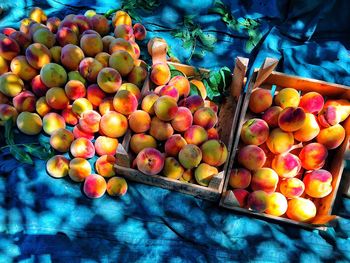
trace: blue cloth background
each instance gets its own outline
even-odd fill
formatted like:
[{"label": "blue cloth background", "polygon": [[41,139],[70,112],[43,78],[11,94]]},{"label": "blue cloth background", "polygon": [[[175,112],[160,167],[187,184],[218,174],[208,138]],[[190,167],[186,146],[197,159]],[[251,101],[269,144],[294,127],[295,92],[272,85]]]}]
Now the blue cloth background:
[{"label": "blue cloth background", "polygon": [[[5,152],[0,154],[0,262],[170,262],[228,262],[232,261],[275,262],[350,262],[350,200],[340,196],[335,213],[341,217],[335,226],[326,232],[304,230],[290,226],[276,224],[234,213],[220,208],[215,204],[175,192],[130,182],[128,194],[119,200],[106,196],[92,201],[82,195],[80,185],[73,183],[68,179],[55,180],[46,174],[44,161],[36,160],[34,166],[20,164]],[[235,56],[250,57],[250,68],[259,67],[266,56],[280,59],[279,70],[287,73],[350,85],[350,7],[347,0],[318,0],[300,1],[274,0],[268,1],[238,0],[226,1],[235,17],[259,18],[262,25],[260,29],[264,35],[258,46],[248,55],[244,48],[246,38],[241,36],[232,37],[218,15],[208,15],[207,10],[214,2],[210,0],[191,1],[177,0],[162,3],[154,13],[144,13],[144,23],[149,31],[149,36],[162,36],[168,41],[174,54],[184,62],[190,52],[182,50],[181,41],[172,37],[168,33],[160,31],[156,24],[174,28],[185,14],[196,15],[196,20],[207,30],[215,30],[219,40],[213,52],[208,52],[204,58],[190,61],[193,65],[211,68],[226,66],[232,68]],[[94,9],[101,14],[120,5],[117,1],[56,0],[42,1],[5,0],[0,3],[6,14],[0,18],[0,27],[11,26],[18,27],[18,21],[26,15],[32,6],[42,6],[49,15],[63,16],[70,13],[82,13],[88,9]]]}]

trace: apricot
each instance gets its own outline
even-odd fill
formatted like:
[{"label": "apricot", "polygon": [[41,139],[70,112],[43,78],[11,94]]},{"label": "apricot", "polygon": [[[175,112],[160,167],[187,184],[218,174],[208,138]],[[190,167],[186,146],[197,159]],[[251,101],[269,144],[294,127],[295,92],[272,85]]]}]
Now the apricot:
[{"label": "apricot", "polygon": [[283,178],[295,177],[299,172],[301,168],[301,162],[299,158],[295,155],[290,153],[284,153],[276,155],[272,161],[271,167],[275,170],[278,175]]},{"label": "apricot", "polygon": [[66,45],[70,44],[77,45],[78,43],[78,38],[76,32],[70,28],[66,27],[63,27],[59,28],[56,35],[56,39],[60,46],[63,47]]},{"label": "apricot", "polygon": [[291,149],[294,143],[294,138],[292,133],[283,131],[279,128],[276,128],[271,131],[267,140],[266,143],[270,151],[275,154],[278,154],[286,152]]},{"label": "apricot", "polygon": [[255,191],[249,194],[247,200],[247,204],[248,208],[256,212],[264,213],[267,208],[267,204],[268,194],[265,192],[261,190],[257,190],[259,191]]},{"label": "apricot", "polygon": [[130,73],[129,73],[127,77],[127,81],[134,84],[140,88],[143,84],[143,83],[147,76],[147,70],[141,66],[134,66]]},{"label": "apricot", "polygon": [[238,153],[237,159],[239,163],[249,170],[256,170],[262,167],[263,167],[264,164],[266,160],[266,156],[264,152],[259,146],[253,145],[248,145],[241,148]]},{"label": "apricot", "polygon": [[99,131],[99,127],[101,116],[99,113],[93,110],[87,110],[83,112],[82,112],[79,119],[79,124],[81,129],[86,132],[90,133],[94,133]]},{"label": "apricot", "polygon": [[139,170],[143,173],[149,175],[155,175],[161,172],[164,166],[164,161],[165,163],[164,157],[161,152],[160,153],[157,149],[151,148],[146,148],[141,151],[138,154],[136,158],[136,163],[138,170]]},{"label": "apricot", "polygon": [[55,131],[61,128],[65,129],[66,128],[66,124],[64,118],[60,115],[54,112],[50,112],[43,117],[43,128],[46,134],[47,133],[48,135],[52,135],[54,131]]},{"label": "apricot", "polygon": [[325,127],[329,127],[337,124],[345,120],[350,114],[350,106],[348,105],[337,105],[337,103],[332,104],[328,103],[330,101],[327,101],[324,108],[322,110],[319,114],[318,116],[318,120],[321,126]]},{"label": "apricot", "polygon": [[109,51],[109,47],[111,42],[115,39],[114,36],[109,35],[105,35],[107,36],[102,37],[103,47],[103,51],[108,53]]},{"label": "apricot", "polygon": [[121,177],[115,177],[117,176],[110,178],[107,183],[107,190],[108,194],[112,196],[116,196],[120,197],[126,194],[128,187],[127,183],[125,179]]},{"label": "apricot", "polygon": [[40,133],[42,129],[43,124],[42,120],[39,115],[35,113],[25,112],[21,112],[18,116],[16,121],[18,129],[22,132],[28,135],[35,135]]},{"label": "apricot", "polygon": [[31,44],[31,40],[29,36],[30,35],[28,35],[24,33],[19,31],[16,31],[9,34],[9,38],[15,40],[20,47],[22,53],[25,53],[25,51],[30,44]]},{"label": "apricot", "polygon": [[183,132],[189,129],[192,125],[193,121],[193,117],[190,110],[188,108],[184,107],[178,107],[178,110],[174,118],[171,120],[171,124],[174,129],[175,130],[179,132]]},{"label": "apricot", "polygon": [[306,117],[305,113],[303,109],[299,107],[295,108],[296,107],[285,107],[279,115],[278,120],[279,127],[284,131],[289,132],[293,132],[299,130],[303,125],[305,121]]},{"label": "apricot", "polygon": [[164,85],[166,86],[159,86],[162,87],[159,91],[158,95],[161,96],[162,96],[166,95],[171,97],[175,99],[175,101],[178,101],[179,97],[179,94],[177,89],[173,86],[169,85]]},{"label": "apricot", "polygon": [[65,92],[67,96],[70,100],[75,100],[79,98],[82,98],[86,96],[86,90],[85,85],[81,82],[77,80],[71,80],[67,82],[65,86]]},{"label": "apricot", "polygon": [[195,170],[194,175],[195,173],[195,178],[198,184],[204,186],[208,186],[211,180],[218,172],[217,168],[216,168],[205,163],[201,163]]},{"label": "apricot", "polygon": [[302,127],[294,133],[294,138],[299,141],[301,142],[305,142],[310,141],[316,137],[319,133],[320,132],[320,128],[317,121],[315,116],[314,115],[310,113],[306,113],[305,116],[305,121]]},{"label": "apricot", "polygon": [[93,30],[97,31],[101,36],[107,35],[110,29],[108,20],[105,16],[97,14],[93,16],[90,19]]},{"label": "apricot", "polygon": [[342,125],[338,124],[335,125],[327,128],[322,129],[319,133],[316,138],[317,142],[323,145],[328,149],[334,149],[341,145],[345,138],[345,130]]},{"label": "apricot", "polygon": [[0,56],[6,60],[10,61],[20,53],[20,48],[17,42],[13,39],[3,35],[0,39]]},{"label": "apricot", "polygon": [[49,48],[53,47],[56,41],[55,35],[47,28],[41,28],[37,30],[36,30],[34,34],[33,35],[33,42],[42,44]]},{"label": "apricot", "polygon": [[332,187],[331,183],[333,178],[332,179],[332,174],[326,170],[322,169],[318,170],[310,171],[304,174],[303,182],[305,186],[305,192],[310,196],[316,198],[322,198],[328,195],[332,192]]},{"label": "apricot", "polygon": [[135,134],[131,137],[130,142],[130,147],[132,151],[136,154],[137,154],[141,151],[146,148],[155,148],[157,147],[157,143],[155,139],[150,135],[145,134],[141,133],[142,134]]},{"label": "apricot", "polygon": [[308,92],[302,96],[300,100],[299,107],[303,108],[306,113],[317,114],[323,109],[324,103],[324,99],[322,95],[316,92]]},{"label": "apricot", "polygon": [[114,36],[117,38],[122,38],[128,41],[128,40],[132,40],[134,39],[133,28],[129,25],[122,24],[120,25],[115,26],[114,32]]},{"label": "apricot", "polygon": [[179,179],[181,178],[183,173],[184,173],[184,169],[178,161],[173,157],[167,157],[165,159],[163,171],[163,175],[166,177],[174,179]]},{"label": "apricot", "polygon": [[272,169],[264,167],[258,169],[253,172],[251,182],[251,187],[253,191],[262,190],[266,192],[267,193],[271,193],[275,191],[277,187],[277,184],[279,180],[278,174]]},{"label": "apricot", "polygon": [[48,87],[57,87],[64,86],[67,80],[67,74],[65,70],[61,65],[54,63],[48,63],[41,68],[40,75],[42,82]]},{"label": "apricot", "polygon": [[73,130],[73,134],[76,139],[79,138],[85,138],[89,140],[90,140],[94,139],[94,135],[93,133],[85,132],[85,131],[81,129],[80,125],[79,124],[75,126],[74,126]]},{"label": "apricot", "polygon": [[48,90],[46,94],[46,101],[49,106],[54,109],[58,110],[62,110],[66,108],[69,104],[69,99],[66,94],[64,88],[54,87]]},{"label": "apricot", "polygon": [[288,208],[286,213],[288,217],[289,218],[296,221],[301,222],[309,222],[316,216],[316,212],[317,210],[315,204],[310,200],[304,198],[298,197],[299,198],[294,198],[288,201]]},{"label": "apricot", "polygon": [[97,82],[99,86],[104,92],[109,93],[113,93],[117,92],[122,82],[122,78],[118,71],[112,68],[103,68],[98,74],[97,78]]},{"label": "apricot", "polygon": [[62,47],[60,46],[53,46],[53,47],[49,49],[51,56],[52,62],[57,63],[61,63],[61,59]]},{"label": "apricot", "polygon": [[98,174],[104,177],[111,177],[115,175],[116,175],[115,169],[114,168],[115,162],[116,164],[116,158],[112,155],[102,155],[96,160],[95,164],[95,168]]},{"label": "apricot", "polygon": [[36,69],[31,66],[27,61],[25,56],[18,56],[14,58],[13,58],[10,64],[11,71],[17,75],[23,80],[25,81],[29,81],[33,79],[38,73]]},{"label": "apricot", "polygon": [[101,156],[104,155],[115,155],[118,145],[118,140],[114,138],[110,138],[105,136],[101,136],[97,137],[94,144],[97,155]]},{"label": "apricot", "polygon": [[119,10],[113,15],[112,20],[112,24],[114,27],[120,25],[125,24],[131,26],[132,24],[132,20],[130,16],[129,16],[127,12],[120,10]]},{"label": "apricot", "polygon": [[12,101],[14,106],[18,112],[26,111],[29,112],[34,112],[36,107],[36,100],[35,96],[32,92],[28,91],[23,91],[14,97]]},{"label": "apricot", "polygon": [[62,48],[60,57],[62,65],[67,69],[73,71],[78,69],[80,62],[85,58],[83,50],[79,47],[75,45],[71,44],[67,44]]},{"label": "apricot", "polygon": [[60,178],[64,177],[68,174],[69,168],[69,160],[62,155],[55,155],[48,160],[46,164],[46,169],[49,175],[55,178]]},{"label": "apricot", "polygon": [[67,124],[71,125],[75,125],[78,124],[78,115],[73,112],[72,107],[70,104],[68,107],[61,112],[61,115],[64,119],[66,123]]},{"label": "apricot", "polygon": [[265,211],[265,213],[276,216],[281,216],[285,214],[287,210],[288,206],[288,203],[286,197],[280,193],[276,192],[269,194],[267,198],[267,207]]},{"label": "apricot", "polygon": [[36,95],[40,97],[45,95],[48,89],[48,88],[42,81],[40,77],[40,75],[36,75],[31,81],[31,84],[32,92]]},{"label": "apricot", "polygon": [[176,101],[171,97],[169,96],[160,96],[154,104],[154,110],[156,115],[160,120],[165,121],[169,121],[175,118],[178,108]]},{"label": "apricot", "polygon": [[323,145],[319,143],[311,143],[307,145],[300,151],[299,158],[301,161],[302,167],[308,170],[315,170],[319,169],[323,167],[327,158],[328,154],[327,148]]},{"label": "apricot", "polygon": [[203,127],[197,125],[193,125],[184,133],[184,137],[187,143],[190,144],[200,145],[209,139],[206,131]]},{"label": "apricot", "polygon": [[182,175],[182,177],[178,180],[185,182],[193,182],[194,179],[193,178],[194,174],[193,176],[193,171],[190,169],[187,169],[187,171],[186,169]]},{"label": "apricot", "polygon": [[202,159],[202,153],[199,147],[195,145],[191,144],[187,144],[181,149],[178,155],[179,161],[183,167],[187,169],[191,169],[197,167],[200,163]]},{"label": "apricot", "polygon": [[105,97],[99,106],[99,111],[102,116],[106,114],[107,112],[114,111],[113,101],[113,97],[106,97],[106,99]]},{"label": "apricot", "polygon": [[81,137],[76,139],[71,143],[70,150],[71,154],[75,157],[77,158],[78,157],[87,159],[92,158],[95,154],[95,149],[93,143],[89,140],[83,137]]},{"label": "apricot", "polygon": [[167,81],[169,85],[173,86],[178,90],[179,96],[180,97],[186,97],[189,95],[190,91],[190,83],[186,77],[185,76],[177,75],[179,76],[174,76],[174,77]]},{"label": "apricot", "polygon": [[2,126],[6,123],[7,119],[8,121],[11,117],[14,125],[15,125],[18,114],[17,110],[12,106],[7,104],[0,104],[0,126]]},{"label": "apricot", "polygon": [[185,139],[179,134],[175,134],[175,135],[170,136],[165,143],[164,147],[165,153],[169,156],[177,157],[179,152],[187,143]]},{"label": "apricot", "polygon": [[95,34],[85,34],[87,35],[83,35],[80,40],[80,46],[83,51],[85,55],[85,56],[92,57],[96,56],[99,53],[103,51],[103,44],[102,40],[100,36]]},{"label": "apricot", "polygon": [[133,93],[127,90],[119,90],[115,95],[113,101],[113,105],[115,110],[120,113],[127,116],[131,114],[136,111],[138,106],[138,102],[137,98],[133,95]]},{"label": "apricot", "polygon": [[99,72],[103,69],[103,65],[97,60],[93,58],[89,57],[88,58],[84,58],[80,63],[78,68],[81,75],[84,78],[88,81],[94,83],[92,82],[96,82]]},{"label": "apricot", "polygon": [[203,157],[202,158],[203,162],[213,166],[220,166],[225,163],[228,156],[228,152],[227,148],[224,143],[218,140],[208,140],[202,144],[201,149]]},{"label": "apricot", "polygon": [[29,34],[29,29],[32,24],[36,22],[35,21],[29,18],[25,18],[20,21],[20,32],[21,32],[25,34]]},{"label": "apricot", "polygon": [[247,202],[249,194],[250,194],[247,190],[241,189],[234,189],[232,192],[236,200],[236,205],[240,207],[245,208],[247,206]]},{"label": "apricot", "polygon": [[69,163],[69,169],[68,174],[71,179],[72,180],[76,182],[83,182],[91,173],[91,166],[89,162],[86,159],[82,158],[73,158]]},{"label": "apricot", "polygon": [[204,102],[202,98],[198,95],[192,95],[186,98],[185,98],[179,102],[179,106],[183,106],[188,108],[191,112],[193,114],[200,108],[204,106]]},{"label": "apricot", "polygon": [[149,133],[156,139],[160,141],[164,141],[168,139],[172,134],[173,136],[174,131],[170,123],[161,121],[158,117],[153,117],[151,121],[151,125]]},{"label": "apricot", "polygon": [[140,41],[145,39],[146,37],[147,32],[145,28],[142,24],[138,23],[136,23],[135,25],[134,23],[133,30],[135,37],[135,39]]},{"label": "apricot", "polygon": [[123,50],[127,52],[134,58],[135,55],[133,45],[132,47],[131,43],[126,40],[122,38],[114,38],[110,43],[109,49],[109,53],[112,54],[117,51],[119,50]]},{"label": "apricot", "polygon": [[248,187],[250,185],[251,181],[251,176],[252,178],[250,171],[244,168],[234,168],[236,169],[232,169],[229,176],[229,185],[233,188],[243,189]]},{"label": "apricot", "polygon": [[123,115],[119,113],[114,111],[110,111],[103,115],[100,121],[100,129],[104,135],[105,135],[112,138],[117,138],[123,136],[126,132],[128,128],[128,123],[127,118]]},{"label": "apricot", "polygon": [[287,198],[295,198],[299,197],[304,193],[305,187],[304,182],[297,178],[288,178],[282,181],[281,182],[279,188],[281,193]]},{"label": "apricot", "polygon": [[120,87],[118,91],[123,90],[127,90],[131,92],[137,99],[138,100],[142,99],[141,98],[141,94],[140,90],[135,84],[129,83],[123,83]]},{"label": "apricot", "polygon": [[14,97],[20,93],[23,90],[24,86],[24,82],[15,74],[11,72],[7,72],[9,73],[5,73],[0,76],[0,92],[5,95],[9,97]]},{"label": "apricot", "polygon": [[73,19],[73,22],[78,26],[79,30],[80,33],[84,33],[86,31],[91,29],[92,27],[90,19],[83,15],[75,15]]},{"label": "apricot", "polygon": [[83,112],[88,111],[93,109],[93,107],[90,101],[85,98],[79,98],[75,100],[72,105],[72,111],[79,116],[83,113]]},{"label": "apricot", "polygon": [[101,104],[103,100],[106,96],[106,94],[102,89],[101,90],[97,84],[93,84],[87,87],[87,98],[91,103],[93,107],[93,108],[97,108]]},{"label": "apricot", "polygon": [[50,145],[56,150],[60,152],[68,152],[71,144],[74,139],[74,136],[72,132],[63,128],[60,128],[52,132],[50,139]]},{"label": "apricot", "polygon": [[94,10],[88,10],[84,13],[84,17],[85,16],[90,19],[91,18],[95,15],[96,15],[96,11]]},{"label": "apricot", "polygon": [[170,70],[167,64],[165,63],[158,63],[153,65],[151,70],[150,77],[151,81],[157,85],[163,85],[167,84],[170,80],[171,75]]},{"label": "apricot", "polygon": [[154,104],[157,100],[159,97],[159,96],[153,93],[146,95],[143,99],[141,105],[141,109],[150,114],[150,115],[154,115]]},{"label": "apricot", "polygon": [[249,102],[249,108],[252,112],[256,113],[260,113],[266,111],[272,104],[272,95],[270,90],[263,89],[259,88],[256,88],[251,94]]},{"label": "apricot", "polygon": [[58,17],[51,17],[47,19],[47,21],[46,25],[51,32],[55,34],[55,32],[56,34],[61,21]]},{"label": "apricot", "polygon": [[276,105],[282,107],[283,109],[289,107],[298,107],[300,100],[300,96],[297,90],[296,90],[292,88],[284,88],[278,92],[274,99]]},{"label": "apricot", "polygon": [[9,71],[9,67],[7,61],[3,58],[0,55],[0,75],[1,75]]},{"label": "apricot", "polygon": [[208,129],[213,128],[216,124],[218,120],[216,113],[210,108],[208,107],[202,107],[195,112],[193,116],[193,120],[194,124],[199,125],[206,129]]},{"label": "apricot", "polygon": [[87,177],[86,178],[84,182],[83,190],[86,196],[90,198],[99,198],[103,196],[106,191],[107,185],[107,184],[104,178],[101,176],[97,174],[92,174]]},{"label": "apricot", "polygon": [[29,18],[39,23],[46,23],[47,19],[47,17],[45,13],[41,8],[37,7],[32,7],[29,13]]},{"label": "apricot", "polygon": [[246,144],[250,144],[259,145],[264,144],[267,139],[269,135],[269,127],[267,123],[264,120],[256,118],[255,118],[247,120],[244,124],[243,124],[240,137],[242,141]]},{"label": "apricot", "polygon": [[137,111],[132,112],[129,117],[129,126],[133,132],[134,131],[136,133],[142,133],[148,131],[150,128],[151,122],[151,118],[147,112],[140,110],[135,110]]},{"label": "apricot", "polygon": [[109,59],[111,55],[105,52],[101,52],[97,54],[96,53],[95,59],[99,61],[103,66],[104,67],[108,67],[109,63]]}]

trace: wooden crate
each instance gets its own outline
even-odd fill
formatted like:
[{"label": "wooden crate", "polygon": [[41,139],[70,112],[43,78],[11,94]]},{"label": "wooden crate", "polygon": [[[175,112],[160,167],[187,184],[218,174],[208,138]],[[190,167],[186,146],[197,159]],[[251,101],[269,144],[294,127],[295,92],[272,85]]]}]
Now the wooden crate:
[{"label": "wooden crate", "polygon": [[[115,166],[117,174],[122,176],[129,180],[160,187],[180,192],[211,201],[219,201],[221,196],[225,177],[228,165],[228,160],[223,166],[223,170],[213,177],[208,187],[202,186],[197,184],[184,182],[159,175],[147,175],[135,169],[130,168],[131,161],[134,156],[129,148],[129,143],[131,136],[130,130],[124,138],[123,143],[118,147],[117,154],[117,162]],[[240,96],[243,91],[244,82],[248,63],[248,59],[244,58],[238,57],[235,62],[232,85],[230,87],[230,94],[219,107],[217,130],[218,130],[221,139],[226,145],[230,155],[234,134],[234,129],[239,115],[243,96]],[[168,62],[168,64],[173,66],[178,70],[182,72],[188,77],[197,77],[202,73],[209,72],[205,69],[199,69],[199,73],[194,67],[177,63],[172,63]],[[152,84],[147,77],[141,93],[145,94],[149,91]],[[153,55],[153,63],[156,63],[160,59]],[[164,59],[164,54],[162,54],[160,60]]]},{"label": "wooden crate", "polygon": [[[327,98],[331,98],[335,99],[344,98],[349,99],[349,91],[350,87],[307,78],[303,78],[273,71],[279,61],[271,59],[266,59],[262,67],[254,72],[250,80],[246,91],[243,95],[243,99],[242,108],[239,121],[237,123],[237,129],[234,141],[227,174],[224,185],[222,197],[220,201],[220,206],[239,212],[274,221],[282,223],[288,223],[310,229],[326,229],[327,224],[336,218],[332,212],[340,183],[344,167],[345,159],[349,157],[349,134],[347,134],[343,143],[336,149],[331,151],[327,159],[327,167],[325,167],[333,176],[332,186],[334,190],[327,196],[320,199],[313,199],[317,208],[317,214],[313,221],[309,223],[303,223],[292,220],[285,217],[279,217],[270,215],[263,213],[259,213],[243,208],[238,207],[237,202],[229,185],[229,176],[230,172],[236,165],[235,161],[236,154],[239,149],[240,134],[242,126],[247,119],[253,116],[247,109],[252,90],[257,87],[268,89],[276,88],[278,90],[288,87],[296,89],[302,93],[313,91],[318,92]],[[344,192],[349,191],[345,186]]]}]

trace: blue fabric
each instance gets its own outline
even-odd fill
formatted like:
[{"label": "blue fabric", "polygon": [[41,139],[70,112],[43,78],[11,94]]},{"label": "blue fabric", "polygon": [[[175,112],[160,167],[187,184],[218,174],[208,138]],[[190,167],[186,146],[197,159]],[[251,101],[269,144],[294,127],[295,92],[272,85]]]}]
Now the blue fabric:
[{"label": "blue fabric", "polygon": [[[46,174],[44,161],[36,160],[34,166],[20,164],[4,151],[0,156],[0,262],[161,262],[251,261],[256,262],[314,262],[327,261],[350,262],[350,200],[340,196],[335,213],[341,217],[335,226],[326,232],[311,231],[252,218],[219,208],[218,205],[175,192],[130,182],[128,194],[119,199],[105,196],[97,200],[87,199],[81,192],[81,186],[67,179],[53,179]],[[193,65],[211,68],[226,66],[232,68],[235,56],[249,56],[251,69],[260,66],[266,55],[280,59],[279,70],[287,73],[350,85],[350,26],[349,4],[347,0],[271,1],[226,1],[235,17],[259,18],[261,22],[260,30],[265,35],[258,46],[249,55],[244,49],[246,37],[229,30],[218,15],[206,14],[213,2],[209,0],[191,1],[180,0],[162,4],[154,13],[144,13],[144,22],[151,36],[162,36],[168,41],[174,54],[184,62],[190,51],[183,50],[181,41],[170,36],[168,32],[161,32],[160,26],[175,28],[185,14],[195,15],[204,30],[215,30],[219,40],[213,52],[207,52],[203,59],[192,59]],[[48,14],[62,17],[70,13],[81,13],[90,8],[102,13],[119,6],[119,2],[114,1],[52,0],[46,2],[17,0],[13,2],[5,0],[0,3],[6,14],[0,21],[0,27],[18,26],[18,22],[32,6],[42,6]]]}]

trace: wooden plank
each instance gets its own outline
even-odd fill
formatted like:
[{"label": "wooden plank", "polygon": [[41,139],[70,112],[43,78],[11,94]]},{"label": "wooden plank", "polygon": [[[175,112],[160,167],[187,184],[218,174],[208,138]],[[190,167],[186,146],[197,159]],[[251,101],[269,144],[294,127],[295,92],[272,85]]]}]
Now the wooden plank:
[{"label": "wooden plank", "polygon": [[152,63],[153,65],[159,63],[165,63],[167,62],[166,58],[168,46],[166,42],[160,41],[154,41],[154,42],[151,48],[152,50]]},{"label": "wooden plank", "polygon": [[271,58],[266,58],[263,63],[261,67],[259,68],[258,73],[254,82],[254,84],[253,89],[261,85],[269,76],[273,70],[274,70],[278,63],[278,60]]},{"label": "wooden plank", "polygon": [[201,74],[206,74],[210,72],[208,69],[200,68],[195,68],[195,67],[179,63],[173,62],[168,62],[168,64],[173,66],[178,70],[185,74],[188,78],[190,76],[196,78],[201,78]]},{"label": "wooden plank", "polygon": [[249,60],[249,59],[241,57],[237,57],[235,61],[235,65],[232,77],[232,80],[230,90],[231,96],[237,100],[237,102],[240,95],[241,95],[242,89],[242,84],[245,85],[246,78],[245,76],[247,71]]}]

